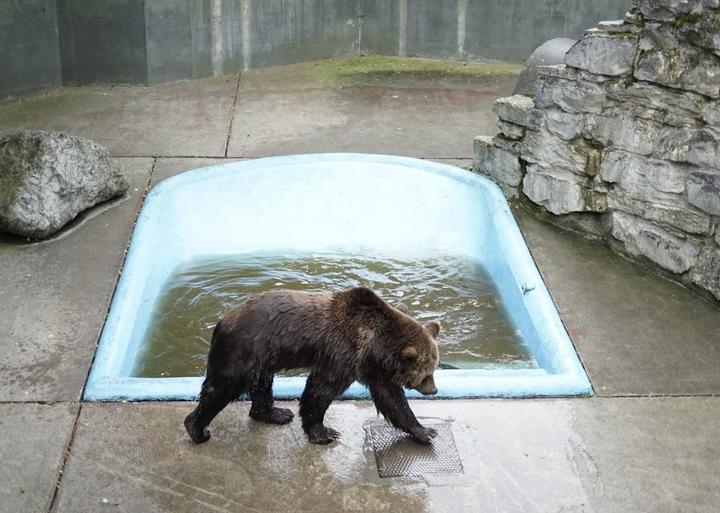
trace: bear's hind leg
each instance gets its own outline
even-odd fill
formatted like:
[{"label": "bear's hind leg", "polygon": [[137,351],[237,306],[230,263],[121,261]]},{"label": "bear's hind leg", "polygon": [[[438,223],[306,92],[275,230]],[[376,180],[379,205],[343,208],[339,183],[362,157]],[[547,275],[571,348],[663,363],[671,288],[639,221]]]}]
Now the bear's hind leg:
[{"label": "bear's hind leg", "polygon": [[269,372],[261,373],[259,378],[251,388],[250,393],[252,404],[249,415],[254,420],[265,423],[274,424],[286,424],[292,421],[294,415],[291,410],[282,408],[273,407],[272,385],[274,377],[273,373]]},{"label": "bear's hind leg", "polygon": [[185,419],[184,424],[189,435],[193,442],[198,443],[204,443],[210,439],[210,434],[207,427],[219,412],[232,401],[238,398],[246,389],[241,382],[233,385],[226,385],[218,386],[211,383],[206,379],[202,387],[198,406]]}]

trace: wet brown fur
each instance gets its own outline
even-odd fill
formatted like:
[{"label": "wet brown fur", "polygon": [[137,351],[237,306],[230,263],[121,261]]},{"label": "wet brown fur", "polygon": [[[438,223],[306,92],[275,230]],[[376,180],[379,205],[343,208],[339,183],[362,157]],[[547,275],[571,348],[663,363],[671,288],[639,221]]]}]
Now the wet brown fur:
[{"label": "wet brown fur", "polygon": [[282,290],[253,295],[219,322],[214,331],[208,356],[207,371],[198,406],[184,421],[193,442],[200,443],[209,440],[207,425],[229,402],[249,391],[252,402],[250,416],[257,421],[282,424],[292,421],[292,411],[273,407],[272,384],[274,374],[282,370],[309,368],[310,374],[300,401],[300,415],[305,432],[312,443],[331,443],[340,433],[323,425],[324,415],[331,402],[338,397],[356,380],[367,385],[377,408],[388,420],[420,441],[427,442],[435,435],[435,430],[421,426],[410,409],[402,387],[413,388],[425,394],[436,393],[433,376],[439,357],[434,337],[439,333],[439,323],[422,325],[398,309],[392,307],[367,288],[357,287],[337,293],[312,293]]}]

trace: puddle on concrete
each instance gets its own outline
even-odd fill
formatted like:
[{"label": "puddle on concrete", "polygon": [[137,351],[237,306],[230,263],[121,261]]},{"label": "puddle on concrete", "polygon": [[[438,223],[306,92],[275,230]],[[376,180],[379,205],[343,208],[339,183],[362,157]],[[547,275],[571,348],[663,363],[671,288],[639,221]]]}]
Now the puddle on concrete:
[{"label": "puddle on concrete", "polygon": [[212,258],[198,259],[178,269],[168,280],[156,303],[144,347],[138,357],[134,375],[141,377],[203,376],[210,337],[215,325],[225,312],[239,304],[250,294],[273,289],[287,289],[313,291],[338,290],[358,285],[369,286],[390,303],[402,302],[408,306],[410,314],[421,322],[439,321],[443,327],[439,340],[441,362],[463,368],[495,368],[499,367],[530,368],[538,367],[501,303],[494,284],[485,269],[477,262],[462,258],[447,258],[408,262],[394,260],[340,257],[331,255],[310,255],[299,258],[263,255],[228,258]]}]

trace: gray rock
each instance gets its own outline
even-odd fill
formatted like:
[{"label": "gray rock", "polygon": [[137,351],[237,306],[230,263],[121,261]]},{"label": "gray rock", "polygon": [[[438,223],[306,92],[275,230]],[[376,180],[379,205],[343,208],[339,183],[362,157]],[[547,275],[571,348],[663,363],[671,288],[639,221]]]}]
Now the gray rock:
[{"label": "gray rock", "polygon": [[710,216],[695,210],[691,207],[687,206],[667,205],[640,200],[631,197],[620,191],[614,191],[608,194],[607,200],[609,209],[622,211],[671,228],[692,234],[708,235],[712,227],[712,222]]},{"label": "gray rock", "polygon": [[677,35],[677,29],[674,24],[655,22],[647,22],[645,25],[643,35],[646,41],[643,41],[643,49],[675,49],[679,47],[679,41]]},{"label": "gray rock", "polygon": [[519,140],[524,136],[525,132],[525,128],[516,124],[504,121],[500,119],[497,123],[497,126],[500,131],[506,138],[514,140]]},{"label": "gray rock", "polygon": [[553,214],[559,215],[574,212],[580,212],[588,210],[586,203],[586,194],[580,178],[573,173],[556,169],[548,170],[534,164],[528,164],[526,174],[523,180],[523,191],[528,198],[535,203],[542,206]]},{"label": "gray rock", "polygon": [[641,29],[634,23],[630,23],[627,21],[622,19],[620,20],[614,20],[600,21],[597,26],[597,29],[600,31],[610,33],[638,33]]},{"label": "gray rock", "polygon": [[[505,137],[501,134],[497,134],[496,136],[492,137],[492,144],[497,147],[505,150],[515,155],[519,155],[521,150],[522,145],[522,141],[512,140]],[[481,139],[484,137],[480,136],[479,138]]]},{"label": "gray rock", "polygon": [[560,66],[550,66],[548,67],[538,68],[538,79],[535,84],[535,89],[533,98],[537,108],[558,108],[573,113],[601,113],[607,104],[607,99],[604,87],[600,84],[586,81],[579,78],[570,79],[558,75]]},{"label": "gray rock", "polygon": [[720,300],[720,248],[709,245],[703,251],[691,275],[692,282],[713,294],[716,299]]},{"label": "gray rock", "polygon": [[617,108],[620,114],[627,113],[630,108],[634,116],[654,120],[660,123],[667,123],[677,126],[698,126],[697,120],[706,102],[706,97],[701,95],[684,91],[670,89],[646,82],[636,82],[627,86],[620,81],[608,85],[606,89],[608,98],[616,101],[620,104]]},{"label": "gray rock", "polygon": [[612,146],[616,148],[641,155],[649,155],[678,162],[685,162],[704,167],[717,166],[720,158],[720,134],[716,129],[706,128],[700,129],[670,126],[626,114],[619,115],[587,116],[585,126],[584,135],[605,146]]},{"label": "gray rock", "polygon": [[493,143],[493,138],[484,136],[478,136],[474,140],[475,168],[477,171],[488,176],[495,181],[503,183],[516,188],[520,183],[522,179],[522,171],[519,160],[518,155],[501,148],[496,147]]},{"label": "gray rock", "polygon": [[676,202],[683,197],[679,196],[685,191],[685,183],[688,172],[686,166],[662,160],[648,158],[617,150],[610,150],[602,160],[599,176],[603,181],[613,183],[630,197],[645,201]]},{"label": "gray rock", "polygon": [[688,41],[697,46],[713,51],[716,55],[720,55],[720,11],[711,11],[706,9],[701,16],[698,16],[695,20],[680,24],[678,28],[678,36],[681,40]]},{"label": "gray rock", "polygon": [[544,167],[560,168],[581,175],[585,175],[588,164],[588,155],[582,150],[586,149],[567,142],[545,131],[540,132],[527,132],[521,149],[521,157],[528,162],[538,164]]},{"label": "gray rock", "polygon": [[128,189],[128,184],[107,149],[90,140],[54,131],[24,131],[0,138],[0,230],[32,238],[44,238],[54,233],[84,210],[118,195]]},{"label": "gray rock", "polygon": [[597,74],[612,76],[622,76],[631,73],[637,46],[637,38],[633,36],[618,35],[612,36],[602,32],[597,32],[585,36],[572,47],[565,55],[565,65]]},{"label": "gray rock", "polygon": [[635,78],[661,84],[669,87],[683,89],[706,95],[715,98],[720,98],[720,57],[687,45],[676,49],[661,50],[642,52],[638,60],[634,73]]},{"label": "gray rock", "polygon": [[604,146],[610,146],[642,155],[650,155],[655,147],[658,132],[661,130],[662,126],[654,122],[628,115],[603,115],[601,116],[587,116],[585,124],[584,135],[596,141]]},{"label": "gray rock", "polygon": [[689,203],[706,212],[712,215],[720,216],[720,171],[708,171],[696,171],[690,174],[687,179],[687,198]]},{"label": "gray rock", "polygon": [[716,127],[720,127],[720,101],[713,101],[707,103],[704,107],[702,113],[702,117],[704,121],[708,124]]},{"label": "gray rock", "polygon": [[698,129],[665,127],[659,131],[654,150],[655,155],[678,162],[686,162],[703,167],[720,167],[720,131],[712,128]]},{"label": "gray rock", "polygon": [[572,39],[562,38],[556,38],[545,42],[534,50],[526,62],[525,67],[520,75],[513,91],[513,95],[519,95],[532,96],[534,93],[534,85],[537,78],[537,67],[542,66],[560,64],[564,63],[564,55],[576,41]]},{"label": "gray rock", "polygon": [[626,251],[632,255],[645,257],[666,269],[678,274],[686,272],[697,262],[700,251],[700,247],[696,242],[675,236],[650,221],[615,210],[612,214],[613,225],[611,233],[614,238],[623,242]]},{"label": "gray rock", "polygon": [[545,110],[545,124],[548,131],[564,140],[568,141],[580,136],[584,127],[584,116],[581,114],[574,114],[568,113],[558,110]]},{"label": "gray rock", "polygon": [[633,4],[643,16],[646,20],[669,21],[675,21],[679,14],[685,17],[692,15],[699,15],[703,10],[703,0],[634,0]]},{"label": "gray rock", "polygon": [[526,96],[520,95],[515,95],[508,97],[502,97],[497,99],[493,106],[493,111],[501,120],[532,129],[537,129],[539,116],[532,99]]}]

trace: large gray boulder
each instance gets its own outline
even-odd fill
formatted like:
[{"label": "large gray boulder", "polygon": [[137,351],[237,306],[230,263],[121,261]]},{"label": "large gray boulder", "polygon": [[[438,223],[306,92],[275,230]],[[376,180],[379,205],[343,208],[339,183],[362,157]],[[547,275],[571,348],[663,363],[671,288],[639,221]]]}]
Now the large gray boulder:
[{"label": "large gray boulder", "polygon": [[576,42],[576,40],[565,38],[555,38],[547,41],[535,49],[525,63],[525,67],[520,75],[513,91],[513,95],[518,95],[533,96],[534,84],[538,76],[537,69],[540,66],[544,66],[560,64],[564,63],[565,54]]},{"label": "large gray boulder", "polygon": [[90,140],[55,131],[38,130],[18,132],[0,138],[0,230],[31,238],[44,238],[56,232],[85,209],[112,198],[127,190],[128,184],[106,148]]}]

